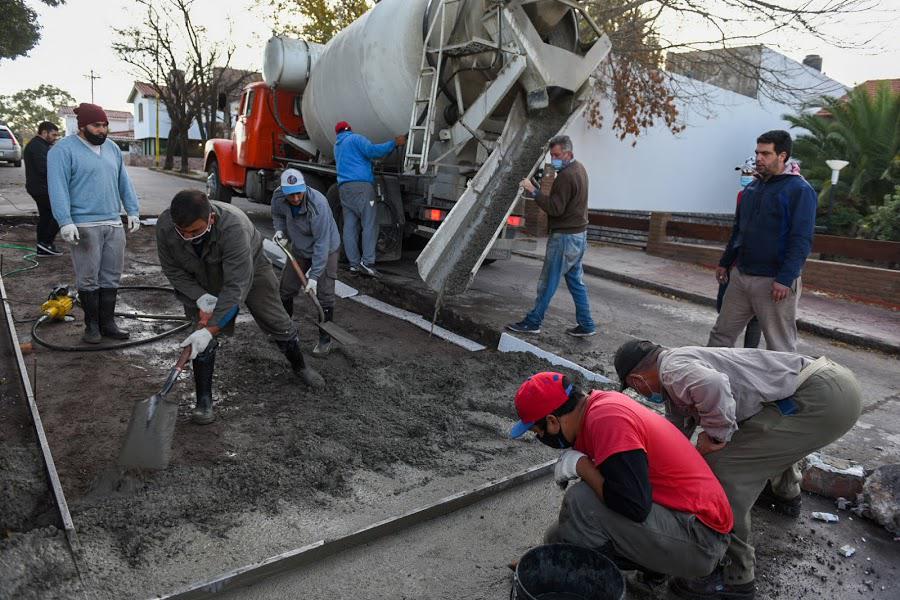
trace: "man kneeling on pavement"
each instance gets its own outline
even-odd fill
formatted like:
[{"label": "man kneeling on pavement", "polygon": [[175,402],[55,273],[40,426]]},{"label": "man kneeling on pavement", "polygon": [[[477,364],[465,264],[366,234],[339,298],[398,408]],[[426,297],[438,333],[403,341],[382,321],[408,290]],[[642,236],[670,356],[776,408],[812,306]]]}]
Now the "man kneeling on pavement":
[{"label": "man kneeling on pavement", "polygon": [[726,551],[733,522],[732,511],[721,485],[688,440],[666,419],[621,393],[608,391],[584,392],[559,373],[542,372],[523,382],[516,395],[515,404],[520,420],[509,433],[515,439],[531,429],[542,443],[563,451],[555,470],[555,480],[562,485],[578,477],[581,481],[567,488],[557,522],[545,534],[545,543],[570,543],[595,549],[611,558],[621,569],[642,571],[647,583],[657,583],[667,575],[702,577],[712,572]]},{"label": "man kneeling on pavement", "polygon": [[183,190],[174,196],[170,208],[160,215],[157,224],[157,247],[162,269],[184,306],[185,313],[199,328],[181,343],[181,347],[191,346],[191,356],[196,389],[196,406],[191,419],[198,424],[210,424],[215,418],[212,407],[212,379],[217,343],[216,336],[221,332],[232,334],[241,301],[245,303],[258,326],[272,338],[289,361],[293,370],[307,386],[318,389],[325,385],[321,376],[305,363],[300,347],[298,332],[279,299],[277,282],[271,265],[263,253],[261,236],[246,214],[231,205],[210,201],[201,190]]},{"label": "man kneeling on pavement", "polygon": [[[287,264],[282,274],[279,291],[283,305],[289,316],[293,316],[295,295],[302,292],[316,295],[323,309],[325,322],[333,321],[335,301],[335,285],[341,240],[335,220],[327,200],[319,191],[307,186],[300,171],[286,168],[281,177],[281,186],[274,191],[271,202],[271,211],[276,243],[285,240],[289,243],[302,271],[306,273],[307,283],[304,290],[294,269]],[[320,330],[319,341],[312,351],[314,356],[325,356],[330,353],[333,339],[326,333]]]},{"label": "man kneeling on pavement", "polygon": [[750,542],[751,508],[757,501],[786,514],[799,515],[801,474],[796,462],[838,439],[854,425],[861,411],[860,385],[849,370],[823,357],[817,359],[797,354],[754,349],[687,347],[668,349],[648,341],[631,340],[620,347],[615,354],[615,367],[623,387],[630,387],[653,402],[664,402],[668,419],[690,439],[697,425],[703,428],[695,445],[723,486],[734,513],[734,528],[723,565],[707,577],[671,580],[670,586],[678,597],[693,599],[717,598],[752,599],[755,594],[755,552]]}]

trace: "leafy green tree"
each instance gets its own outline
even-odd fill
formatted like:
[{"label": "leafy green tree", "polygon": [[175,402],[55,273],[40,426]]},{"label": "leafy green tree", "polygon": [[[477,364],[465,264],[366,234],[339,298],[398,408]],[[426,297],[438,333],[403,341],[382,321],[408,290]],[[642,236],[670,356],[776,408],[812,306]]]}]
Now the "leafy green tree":
[{"label": "leafy green tree", "polygon": [[75,99],[66,91],[51,85],[43,84],[35,88],[22,90],[13,94],[0,97],[0,116],[6,121],[10,128],[24,143],[36,134],[38,124],[43,121],[48,121],[56,123],[62,128],[56,110],[61,106],[75,104]]},{"label": "leafy green tree", "polygon": [[[836,214],[840,211],[850,214],[854,211],[864,217],[879,207],[900,179],[900,161],[900,94],[894,93],[884,82],[873,95],[863,86],[856,87],[844,98],[822,98],[824,111],[784,116],[794,127],[805,131],[796,138],[793,154],[801,163],[804,175],[820,193],[820,206],[826,203],[831,186],[829,169],[824,162],[829,159],[849,160],[849,165],[841,171],[839,183],[835,188]],[[843,233],[854,233],[853,223],[843,223]]]},{"label": "leafy green tree", "polygon": [[[0,0],[0,52],[0,59],[13,59],[25,55],[38,44],[41,37],[41,27],[38,22],[37,13],[22,0]],[[64,4],[66,0],[41,0],[44,4],[54,7]]]},{"label": "leafy green tree", "polygon": [[280,34],[297,35],[311,42],[326,43],[339,32],[372,7],[371,0],[258,0],[258,4],[270,7],[275,23],[276,32]]},{"label": "leafy green tree", "polygon": [[894,241],[900,241],[900,184],[894,188],[893,194],[887,195],[883,204],[876,209],[867,217],[863,221],[861,227],[861,233],[864,237],[881,240]]}]

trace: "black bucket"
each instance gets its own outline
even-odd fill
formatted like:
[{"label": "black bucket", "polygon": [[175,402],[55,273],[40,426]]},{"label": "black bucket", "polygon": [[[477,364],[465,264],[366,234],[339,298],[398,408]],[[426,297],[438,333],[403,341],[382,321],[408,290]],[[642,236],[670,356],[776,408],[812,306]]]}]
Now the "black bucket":
[{"label": "black bucket", "polygon": [[551,544],[536,547],[528,551],[521,559],[516,567],[513,586],[510,597],[519,600],[622,600],[625,596],[625,581],[623,575],[611,561],[601,554],[588,548],[567,544]]}]

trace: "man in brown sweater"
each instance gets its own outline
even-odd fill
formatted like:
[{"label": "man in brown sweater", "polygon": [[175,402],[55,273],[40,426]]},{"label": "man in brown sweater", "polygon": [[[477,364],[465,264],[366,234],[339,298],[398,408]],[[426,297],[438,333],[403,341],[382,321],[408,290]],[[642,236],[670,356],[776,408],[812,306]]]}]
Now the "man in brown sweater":
[{"label": "man in brown sweater", "polygon": [[534,334],[540,333],[540,328],[546,311],[563,277],[572,296],[576,309],[576,326],[565,331],[569,334],[578,337],[592,336],[597,332],[591,316],[588,294],[584,283],[582,262],[587,243],[588,207],[588,178],[584,165],[574,160],[572,142],[568,136],[561,135],[553,138],[549,141],[551,162],[557,174],[548,197],[530,180],[526,179],[520,183],[523,188],[548,215],[549,238],[547,244],[542,272],[538,284],[537,296],[534,307],[522,321],[507,325],[507,329],[515,332]]}]

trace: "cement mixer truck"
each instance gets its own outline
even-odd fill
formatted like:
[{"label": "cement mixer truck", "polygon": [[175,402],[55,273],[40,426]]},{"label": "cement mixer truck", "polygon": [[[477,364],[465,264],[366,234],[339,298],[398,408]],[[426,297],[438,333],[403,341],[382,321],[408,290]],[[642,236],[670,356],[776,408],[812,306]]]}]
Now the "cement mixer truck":
[{"label": "cement mixer truck", "polygon": [[324,45],[282,37],[271,38],[266,46],[262,81],[245,87],[231,139],[209,139],[205,157],[210,197],[227,202],[235,195],[267,203],[283,168],[300,168],[310,185],[326,194],[339,222],[341,213],[333,155],[334,125],[348,120],[355,131],[378,143],[406,133],[409,142],[376,165],[379,261],[399,259],[404,246],[417,236],[429,240],[417,258],[418,273],[429,286],[444,295],[464,292],[484,261],[508,256],[515,230],[524,220],[515,213],[521,179],[536,172],[546,152],[546,142],[578,114],[586,98],[590,76],[609,52],[610,42],[579,3],[571,0],[383,0]]}]

